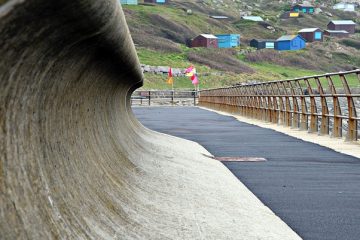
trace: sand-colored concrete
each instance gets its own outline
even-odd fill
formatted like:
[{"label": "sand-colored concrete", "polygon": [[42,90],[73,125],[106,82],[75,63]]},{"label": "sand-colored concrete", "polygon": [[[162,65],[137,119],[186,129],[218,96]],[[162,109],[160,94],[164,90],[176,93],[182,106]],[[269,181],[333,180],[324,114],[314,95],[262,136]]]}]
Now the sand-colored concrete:
[{"label": "sand-colored concrete", "polygon": [[329,148],[341,153],[360,158],[360,142],[353,142],[345,141],[345,138],[334,138],[328,135],[320,135],[317,133],[310,133],[294,128],[287,127],[282,125],[262,121],[255,119],[249,118],[235,114],[231,114],[227,112],[220,111],[204,107],[199,107],[201,108],[218,113],[219,114],[227,116],[232,116],[242,122],[277,131],[293,137],[299,139],[316,144]]},{"label": "sand-colored concrete", "polygon": [[134,117],[129,106],[131,92],[142,84],[142,76],[132,41],[118,0],[60,0],[56,1],[40,0],[13,1],[0,10],[0,134],[0,239],[218,239],[300,239],[289,227],[262,203],[219,162],[204,156],[209,154],[205,149],[196,143],[154,132],[143,127]]}]

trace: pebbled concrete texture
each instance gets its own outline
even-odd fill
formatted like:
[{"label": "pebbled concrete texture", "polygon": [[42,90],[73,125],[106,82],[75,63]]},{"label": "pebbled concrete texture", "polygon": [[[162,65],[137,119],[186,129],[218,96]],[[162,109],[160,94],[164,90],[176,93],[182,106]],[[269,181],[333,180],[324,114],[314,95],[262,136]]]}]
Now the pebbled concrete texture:
[{"label": "pebbled concrete texture", "polygon": [[134,47],[118,0],[75,0],[71,1],[13,0],[0,8],[0,210],[0,239],[299,239],[298,235],[264,205],[220,163],[204,156],[210,154],[197,143],[154,132],[143,127],[135,118],[129,106],[131,92],[142,84],[142,76]]}]

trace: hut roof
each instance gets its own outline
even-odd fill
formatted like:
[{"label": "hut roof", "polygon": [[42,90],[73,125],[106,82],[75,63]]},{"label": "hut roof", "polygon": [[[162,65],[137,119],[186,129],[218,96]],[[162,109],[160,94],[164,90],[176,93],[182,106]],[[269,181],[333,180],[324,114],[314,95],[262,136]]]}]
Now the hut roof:
[{"label": "hut roof", "polygon": [[259,22],[264,21],[263,18],[262,18],[259,16],[243,16],[242,18],[246,20],[255,21]]},{"label": "hut roof", "polygon": [[256,41],[259,42],[274,42],[277,40],[273,39],[251,39]]},{"label": "hut roof", "polygon": [[275,41],[287,41],[292,40],[298,36],[299,35],[286,35],[282,36]]},{"label": "hut roof", "polygon": [[354,22],[351,20],[332,20],[330,23],[332,22],[333,24],[338,25],[356,25],[355,22]]},{"label": "hut roof", "polygon": [[295,4],[294,6],[308,7],[315,7],[309,4]]},{"label": "hut roof", "polygon": [[210,18],[217,19],[227,19],[230,18],[226,16],[222,16],[218,15],[220,16],[216,15],[214,16],[210,16]]},{"label": "hut roof", "polygon": [[317,28],[303,28],[305,29],[301,29],[301,30],[297,32],[301,33],[310,32],[314,32],[321,29]]},{"label": "hut roof", "polygon": [[326,32],[333,33],[345,33],[347,34],[350,33],[345,30],[325,30]]},{"label": "hut roof", "polygon": [[206,38],[213,39],[217,39],[217,37],[211,34],[199,34],[202,36]]}]

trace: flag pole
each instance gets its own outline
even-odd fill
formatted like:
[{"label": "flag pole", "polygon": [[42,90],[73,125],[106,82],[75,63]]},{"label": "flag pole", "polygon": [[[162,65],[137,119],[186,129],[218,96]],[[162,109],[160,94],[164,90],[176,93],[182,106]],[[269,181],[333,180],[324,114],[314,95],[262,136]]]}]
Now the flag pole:
[{"label": "flag pole", "polygon": [[172,80],[172,106],[174,103],[174,80]]}]

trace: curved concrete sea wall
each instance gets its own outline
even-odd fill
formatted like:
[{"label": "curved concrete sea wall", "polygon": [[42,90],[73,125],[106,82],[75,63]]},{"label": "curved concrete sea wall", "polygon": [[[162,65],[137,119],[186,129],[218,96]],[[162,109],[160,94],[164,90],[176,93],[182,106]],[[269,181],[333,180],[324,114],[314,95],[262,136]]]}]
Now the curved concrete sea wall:
[{"label": "curved concrete sea wall", "polygon": [[145,129],[134,117],[129,106],[131,92],[142,84],[142,76],[134,47],[118,0],[12,0],[0,8],[0,239],[262,239],[298,239],[297,235],[254,196],[220,163],[203,156],[209,153],[198,144]]}]

